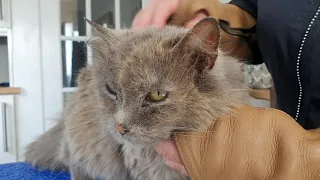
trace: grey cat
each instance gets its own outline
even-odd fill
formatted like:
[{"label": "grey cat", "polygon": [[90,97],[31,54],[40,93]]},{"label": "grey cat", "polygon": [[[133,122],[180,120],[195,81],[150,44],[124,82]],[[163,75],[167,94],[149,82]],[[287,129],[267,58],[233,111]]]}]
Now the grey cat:
[{"label": "grey cat", "polygon": [[245,103],[248,95],[241,70],[241,63],[219,50],[220,36],[219,27],[216,20],[212,18],[205,18],[195,25],[191,30],[179,27],[171,26],[160,29],[154,27],[138,30],[130,30],[116,31],[105,28],[88,20],[93,28],[93,36],[88,42],[93,52],[93,65],[82,69],[78,79],[78,90],[71,96],[65,108],[61,119],[56,126],[49,130],[28,146],[25,155],[26,161],[37,167],[48,168],[55,170],[69,170],[73,179],[94,179],[98,178],[110,180],[181,180],[186,178],[177,171],[171,169],[166,166],[162,157],[157,154],[152,145],[163,139],[169,139],[178,131],[204,130],[219,116],[231,111],[232,107]]}]

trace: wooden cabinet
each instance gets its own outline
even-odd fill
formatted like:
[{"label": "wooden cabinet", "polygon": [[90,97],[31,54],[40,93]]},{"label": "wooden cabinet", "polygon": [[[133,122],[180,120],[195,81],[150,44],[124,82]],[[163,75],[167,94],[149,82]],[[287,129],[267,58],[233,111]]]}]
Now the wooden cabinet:
[{"label": "wooden cabinet", "polygon": [[4,163],[8,163],[17,161],[16,140],[15,119],[15,115],[14,108],[15,110],[14,99],[14,95],[0,95],[0,164]]}]

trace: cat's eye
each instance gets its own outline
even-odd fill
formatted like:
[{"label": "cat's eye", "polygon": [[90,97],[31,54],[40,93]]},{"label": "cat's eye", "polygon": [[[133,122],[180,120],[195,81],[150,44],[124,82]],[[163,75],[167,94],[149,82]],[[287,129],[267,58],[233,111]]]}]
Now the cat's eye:
[{"label": "cat's eye", "polygon": [[162,90],[156,90],[149,92],[147,96],[147,100],[151,102],[159,102],[165,100],[167,98],[167,94],[168,94],[166,91]]},{"label": "cat's eye", "polygon": [[107,83],[106,85],[106,89],[110,95],[116,96],[117,94],[114,90],[113,91]]}]

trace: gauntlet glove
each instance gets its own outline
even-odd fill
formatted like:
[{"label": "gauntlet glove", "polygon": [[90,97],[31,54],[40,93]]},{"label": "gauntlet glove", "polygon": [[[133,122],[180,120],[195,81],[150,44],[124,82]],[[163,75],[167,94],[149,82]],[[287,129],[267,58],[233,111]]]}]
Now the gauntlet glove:
[{"label": "gauntlet glove", "polygon": [[296,180],[320,180],[320,129],[306,131],[293,118],[281,111],[273,109],[254,108],[247,106],[242,106],[233,113],[223,117],[217,120],[210,126],[206,132],[193,132],[176,135],[176,141],[177,147],[180,153],[181,159],[191,179],[196,180]]}]

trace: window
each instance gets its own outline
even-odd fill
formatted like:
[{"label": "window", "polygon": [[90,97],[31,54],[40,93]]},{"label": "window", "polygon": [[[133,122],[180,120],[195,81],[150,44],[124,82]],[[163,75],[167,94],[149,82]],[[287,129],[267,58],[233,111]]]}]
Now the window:
[{"label": "window", "polygon": [[[61,43],[62,71],[63,93],[71,93],[77,88],[76,80],[80,69],[92,63],[91,54],[91,50],[86,46],[85,41],[91,34],[91,27],[87,24],[83,18],[84,17],[109,28],[115,29],[126,28],[130,28],[134,17],[142,6],[141,0],[60,0],[60,4],[61,10],[60,14],[61,18],[61,34],[60,39]],[[68,94],[64,94],[65,97]]]}]

